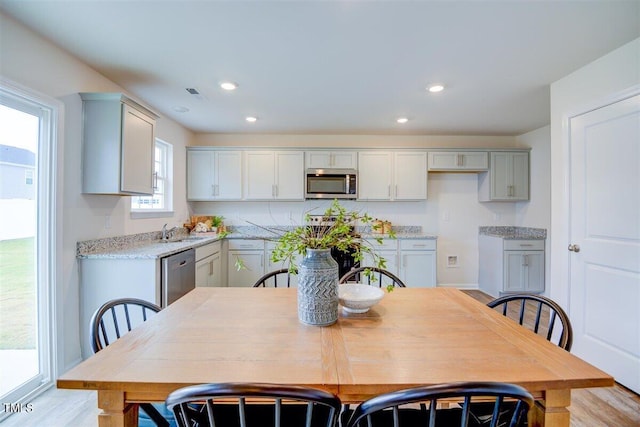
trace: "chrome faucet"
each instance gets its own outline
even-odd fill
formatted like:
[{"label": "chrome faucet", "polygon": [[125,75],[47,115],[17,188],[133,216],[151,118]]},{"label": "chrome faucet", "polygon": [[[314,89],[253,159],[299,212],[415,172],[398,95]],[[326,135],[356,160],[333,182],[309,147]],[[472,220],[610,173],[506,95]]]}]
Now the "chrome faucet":
[{"label": "chrome faucet", "polygon": [[167,224],[165,223],[162,228],[161,233],[161,240],[168,240],[169,238],[169,234],[176,230],[178,227],[176,226],[172,228],[169,230],[167,230]]}]

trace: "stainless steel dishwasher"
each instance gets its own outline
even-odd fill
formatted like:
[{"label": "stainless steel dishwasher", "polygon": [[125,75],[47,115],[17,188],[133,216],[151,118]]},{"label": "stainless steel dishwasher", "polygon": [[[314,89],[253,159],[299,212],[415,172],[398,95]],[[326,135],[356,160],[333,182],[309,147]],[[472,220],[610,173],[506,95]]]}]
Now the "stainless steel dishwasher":
[{"label": "stainless steel dishwasher", "polygon": [[161,295],[162,307],[166,307],[190,291],[195,288],[195,249],[191,249],[181,252],[162,258],[161,270],[161,280],[162,286]]}]

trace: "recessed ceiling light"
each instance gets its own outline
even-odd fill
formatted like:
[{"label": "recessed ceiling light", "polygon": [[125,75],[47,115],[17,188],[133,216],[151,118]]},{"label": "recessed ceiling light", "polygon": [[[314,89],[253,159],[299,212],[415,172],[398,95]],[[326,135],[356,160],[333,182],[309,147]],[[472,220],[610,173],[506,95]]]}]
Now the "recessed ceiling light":
[{"label": "recessed ceiling light", "polygon": [[257,121],[257,117],[251,116],[249,116],[244,119],[248,122],[253,123]]},{"label": "recessed ceiling light", "polygon": [[176,106],[172,107],[173,111],[180,113],[185,113],[189,111],[189,108],[182,106]]},{"label": "recessed ceiling light", "polygon": [[397,123],[403,124],[408,122],[408,118],[404,117],[401,117],[397,119]]},{"label": "recessed ceiling light", "polygon": [[436,84],[432,85],[427,88],[429,92],[433,93],[442,92],[440,91],[444,90],[444,86],[440,84]]},{"label": "recessed ceiling light", "polygon": [[225,90],[230,91],[235,90],[238,86],[238,84],[231,82],[222,82],[220,85],[221,88]]}]

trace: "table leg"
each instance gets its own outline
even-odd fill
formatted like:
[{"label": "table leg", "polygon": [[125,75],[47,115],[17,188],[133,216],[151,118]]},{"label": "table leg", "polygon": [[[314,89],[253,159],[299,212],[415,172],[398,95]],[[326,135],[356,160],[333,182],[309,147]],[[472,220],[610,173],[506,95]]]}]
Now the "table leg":
[{"label": "table leg", "polygon": [[138,405],[126,403],[124,392],[108,390],[98,390],[98,407],[103,410],[98,416],[98,421],[99,427],[133,427],[137,426],[138,418]]},{"label": "table leg", "polygon": [[570,414],[567,408],[571,403],[571,392],[569,388],[568,390],[548,390],[544,392],[543,400],[536,400],[535,406],[529,413],[529,426],[538,427],[570,427]]}]

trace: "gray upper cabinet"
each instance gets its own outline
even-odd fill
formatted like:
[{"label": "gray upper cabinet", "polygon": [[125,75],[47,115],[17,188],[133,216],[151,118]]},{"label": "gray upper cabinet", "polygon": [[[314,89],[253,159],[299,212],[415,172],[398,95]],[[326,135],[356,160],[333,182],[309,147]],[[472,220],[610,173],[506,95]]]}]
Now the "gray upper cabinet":
[{"label": "gray upper cabinet", "polygon": [[156,114],[121,93],[80,93],[83,103],[83,192],[93,194],[134,195],[153,195],[154,154]]},{"label": "gray upper cabinet", "polygon": [[314,151],[309,151],[305,152],[305,158],[306,168],[317,169],[327,168],[346,169],[357,169],[357,151],[346,151],[338,150],[332,151],[316,150]]},{"label": "gray upper cabinet", "polygon": [[194,201],[242,200],[242,151],[213,150],[208,148],[187,148],[187,200]]},{"label": "gray upper cabinet", "polygon": [[490,167],[488,172],[480,174],[478,178],[478,193],[480,201],[524,201],[529,200],[529,152],[513,152],[501,151],[501,152],[490,152]]},{"label": "gray upper cabinet", "polygon": [[438,171],[467,172],[487,171],[489,166],[488,153],[485,151],[481,152],[467,151],[430,151],[428,154],[428,170],[436,172]]}]

